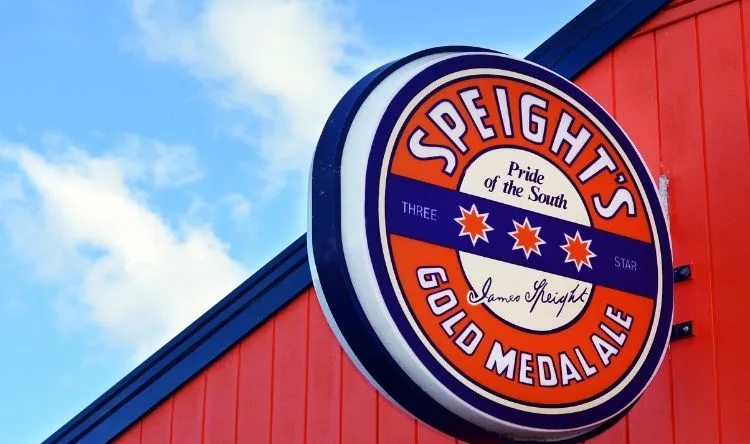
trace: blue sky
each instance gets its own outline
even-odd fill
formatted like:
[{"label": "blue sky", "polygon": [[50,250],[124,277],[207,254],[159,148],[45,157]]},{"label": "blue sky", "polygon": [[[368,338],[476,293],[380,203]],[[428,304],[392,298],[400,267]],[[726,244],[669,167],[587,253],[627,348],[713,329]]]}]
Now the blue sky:
[{"label": "blue sky", "polygon": [[0,217],[0,394],[0,442],[38,442],[47,437],[304,231],[307,169],[318,131],[335,101],[358,77],[379,64],[425,47],[447,44],[483,46],[523,56],[592,2],[583,0],[465,1],[458,9],[453,1],[214,0],[198,1],[158,0],[28,0],[4,3],[0,18]]}]

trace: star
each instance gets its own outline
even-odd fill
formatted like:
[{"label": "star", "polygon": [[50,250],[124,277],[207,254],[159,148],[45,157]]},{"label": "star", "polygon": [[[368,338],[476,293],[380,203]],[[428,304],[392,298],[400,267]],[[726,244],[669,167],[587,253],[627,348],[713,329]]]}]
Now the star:
[{"label": "star", "polygon": [[469,236],[472,243],[475,246],[478,239],[481,239],[488,243],[487,232],[495,230],[485,222],[489,214],[487,213],[480,214],[474,204],[472,204],[471,209],[467,210],[460,206],[459,206],[462,216],[454,219],[458,223],[461,225],[461,230],[458,236]]},{"label": "star", "polygon": [[509,235],[514,238],[515,242],[512,250],[522,249],[527,259],[529,258],[532,252],[533,252],[541,256],[539,246],[547,243],[539,237],[539,233],[542,227],[532,227],[526,217],[523,224],[520,224],[514,220],[513,221],[515,227],[515,231],[508,232]]},{"label": "star", "polygon": [[575,236],[571,237],[565,234],[566,241],[566,245],[562,245],[561,247],[566,253],[565,263],[573,262],[579,272],[584,264],[591,269],[592,267],[590,259],[597,256],[590,249],[591,240],[584,241],[581,237],[579,232],[577,230]]}]

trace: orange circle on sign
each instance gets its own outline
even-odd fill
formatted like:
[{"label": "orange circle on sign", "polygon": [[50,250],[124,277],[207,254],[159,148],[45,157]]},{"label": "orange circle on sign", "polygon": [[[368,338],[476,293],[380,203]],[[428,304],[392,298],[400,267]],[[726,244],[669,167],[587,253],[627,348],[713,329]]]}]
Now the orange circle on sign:
[{"label": "orange circle on sign", "polygon": [[[398,132],[387,174],[399,177],[398,186],[414,181],[427,187],[414,186],[414,190],[443,189],[457,191],[464,189],[468,169],[491,151],[507,151],[510,161],[493,163],[499,182],[525,186],[526,194],[514,195],[512,190],[495,188],[492,193],[470,191],[468,195],[482,198],[471,204],[480,209],[487,200],[505,204],[492,210],[475,210],[455,205],[455,212],[439,216],[463,220],[455,225],[455,237],[467,234],[474,245],[488,242],[487,235],[515,230],[522,244],[538,227],[504,213],[508,206],[528,209],[531,189],[536,197],[556,194],[560,187],[546,187],[538,175],[565,175],[569,184],[565,205],[575,199],[579,204],[575,214],[565,215],[570,222],[564,237],[546,242],[543,231],[538,245],[521,246],[515,237],[510,237],[519,252],[516,263],[496,275],[506,282],[523,269],[535,269],[524,257],[544,256],[549,248],[568,257],[556,265],[597,268],[604,257],[593,241],[590,251],[581,245],[591,240],[576,234],[576,223],[620,240],[622,245],[653,245],[653,240],[645,206],[627,164],[595,122],[564,99],[536,85],[500,76],[479,76],[454,81],[435,90],[414,108]],[[401,294],[426,343],[446,364],[471,383],[499,397],[529,406],[567,407],[593,400],[614,388],[630,371],[644,349],[654,321],[656,294],[637,294],[624,289],[591,283],[588,295],[567,297],[569,302],[578,297],[583,307],[573,320],[550,333],[522,327],[495,314],[486,303],[471,304],[468,294],[481,295],[481,285],[469,282],[462,254],[448,244],[428,240],[388,227],[390,254]],[[522,97],[526,96],[545,106],[527,112],[545,119],[539,142],[528,136],[530,128],[524,128]],[[550,280],[557,275],[543,269],[538,279],[526,283],[527,292],[508,293],[501,304],[533,305],[539,280]],[[435,288],[423,288],[416,277],[427,257],[432,266],[442,267],[448,282]],[[449,310],[436,315],[429,302],[431,294],[450,289],[458,302]],[[600,196],[613,196],[630,195],[633,200],[613,216],[600,210],[607,202]],[[448,149],[453,153],[450,174],[446,174],[446,156],[425,158],[424,147]],[[477,330],[468,332],[463,345],[482,334],[470,354],[456,343],[462,332],[472,324]],[[587,148],[575,153],[569,138],[588,131]],[[554,199],[546,198],[527,214],[548,214]],[[536,303],[547,294],[559,301],[566,288],[544,288]],[[535,163],[523,166],[512,160],[519,152]],[[484,268],[504,266],[502,260],[490,258]],[[579,259],[562,248],[567,240],[569,249],[584,251]],[[426,213],[434,209],[423,205],[421,214],[412,215],[430,221]],[[404,201],[404,212],[409,212],[409,204],[419,208],[419,197],[413,202]],[[610,259],[628,261],[627,250],[616,256]],[[482,189],[482,180],[474,179],[473,190]],[[461,95],[470,90],[471,106]],[[561,134],[559,128],[567,120],[571,122]],[[564,140],[555,151],[557,136]],[[471,115],[470,106],[480,118]],[[466,130],[451,132],[457,126]],[[559,213],[569,209],[557,207]],[[544,173],[532,174],[541,168]]]}]

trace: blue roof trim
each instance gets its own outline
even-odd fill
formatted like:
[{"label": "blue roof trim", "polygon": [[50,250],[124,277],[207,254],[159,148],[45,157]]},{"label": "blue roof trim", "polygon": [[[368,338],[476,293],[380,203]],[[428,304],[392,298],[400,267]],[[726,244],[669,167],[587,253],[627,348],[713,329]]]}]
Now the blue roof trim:
[{"label": "blue roof trim", "polygon": [[[98,443],[107,442],[115,438],[255,329],[313,283],[307,257],[306,236],[304,234],[237,288],[47,439],[43,443]],[[597,0],[527,56],[529,60],[553,70],[571,80],[667,4],[670,0]]]},{"label": "blue roof trim", "polygon": [[605,53],[630,34],[639,26],[666,6],[671,0],[597,0],[528,55],[526,59],[546,67],[569,79],[573,79]]}]

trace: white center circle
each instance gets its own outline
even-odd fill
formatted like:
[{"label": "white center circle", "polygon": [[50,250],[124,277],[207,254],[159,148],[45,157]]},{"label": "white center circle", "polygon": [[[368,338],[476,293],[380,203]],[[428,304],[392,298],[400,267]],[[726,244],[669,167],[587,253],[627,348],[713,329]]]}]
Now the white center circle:
[{"label": "white center circle", "polygon": [[[537,247],[540,252],[544,249],[561,248],[565,239],[547,239],[543,229],[534,223],[534,212],[590,227],[590,220],[583,201],[573,184],[556,166],[537,154],[519,148],[503,147],[488,151],[477,157],[467,169],[459,187],[462,192],[530,211],[529,216],[524,220],[514,221],[502,214],[489,214],[486,221],[494,230],[509,234],[516,231],[515,223],[533,228],[539,240]],[[502,320],[522,329],[540,332],[553,331],[566,325],[578,317],[587,305],[593,287],[590,283],[461,251],[459,255],[464,272],[473,290],[466,296],[471,304],[483,304]],[[524,257],[528,252],[521,248],[514,252]],[[538,253],[528,250],[529,257]]]}]

